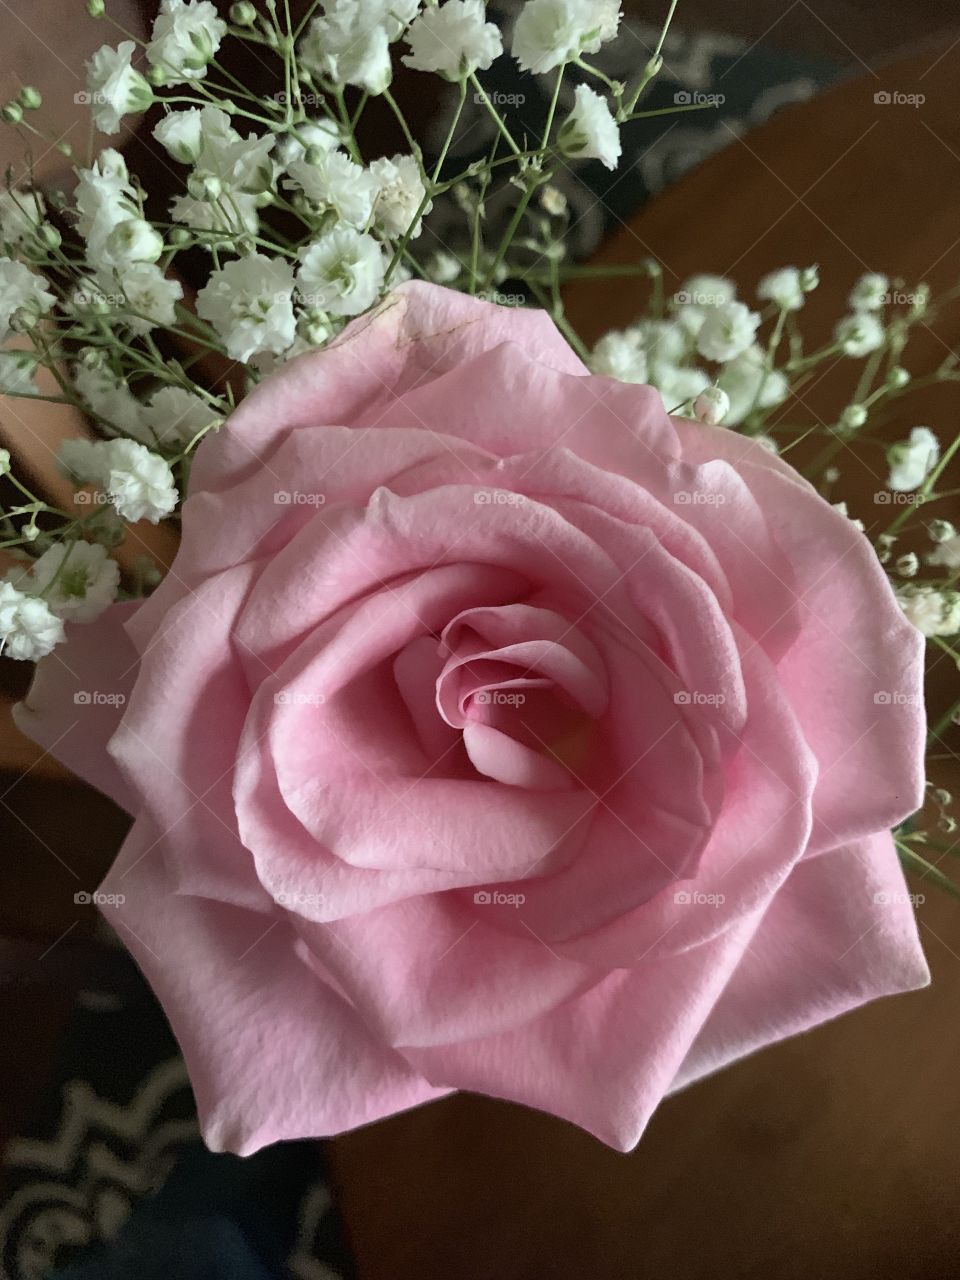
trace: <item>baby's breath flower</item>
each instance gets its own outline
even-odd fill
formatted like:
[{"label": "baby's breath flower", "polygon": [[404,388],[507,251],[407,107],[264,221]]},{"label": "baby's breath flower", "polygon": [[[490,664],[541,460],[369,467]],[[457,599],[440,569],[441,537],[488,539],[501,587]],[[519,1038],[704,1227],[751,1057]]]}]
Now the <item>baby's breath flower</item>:
[{"label": "baby's breath flower", "polygon": [[23,350],[0,351],[0,393],[12,395],[28,395],[37,391],[35,380],[37,365],[37,357],[31,352]]},{"label": "baby's breath flower", "polygon": [[280,165],[285,168],[296,161],[304,159],[308,148],[315,148],[319,153],[338,149],[342,140],[338,126],[332,120],[321,118],[298,123],[295,127],[295,131],[284,136],[278,141],[275,154]]},{"label": "baby's breath flower", "polygon": [[278,354],[290,346],[295,336],[295,321],[292,299],[294,281],[292,267],[283,260],[256,253],[230,262],[212,272],[208,282],[197,294],[197,314],[210,323],[220,336],[230,357],[235,360],[246,361],[255,353],[267,351]]},{"label": "baby's breath flower", "polygon": [[801,272],[795,267],[785,267],[768,274],[761,279],[757,288],[757,296],[760,300],[773,302],[778,308],[788,311],[794,311],[803,307],[805,290],[801,278]]},{"label": "baby's breath flower", "polygon": [[438,6],[426,8],[414,21],[407,32],[406,41],[412,51],[401,60],[415,70],[438,73],[453,82],[479,70],[486,70],[503,51],[499,28],[485,19],[485,8],[482,0],[447,0]]},{"label": "baby's breath flower", "polygon": [[919,569],[919,559],[915,552],[911,552],[899,557],[894,566],[896,573],[900,576],[908,578],[915,576]]},{"label": "baby's breath flower", "polygon": [[522,70],[542,74],[586,54],[596,53],[602,44],[616,36],[621,15],[619,0],[527,0],[522,8],[515,25],[511,50]]},{"label": "baby's breath flower", "polygon": [[132,40],[123,42],[115,49],[108,45],[102,46],[87,63],[87,90],[95,126],[104,134],[118,133],[123,115],[144,112],[153,100],[153,92],[147,80],[131,66],[131,61],[135,46]]},{"label": "baby's breath flower", "polygon": [[844,317],[836,326],[834,335],[844,354],[852,358],[860,358],[869,354],[883,346],[884,340],[884,329],[879,319],[872,312],[865,311]]},{"label": "baby's breath flower", "polygon": [[926,426],[919,426],[912,429],[908,440],[892,445],[887,452],[887,459],[890,469],[887,485],[891,490],[903,492],[918,489],[939,459],[940,447],[936,436]]},{"label": "baby's breath flower", "polygon": [[30,328],[54,305],[55,297],[44,287],[47,282],[22,264],[5,257],[0,257],[0,343],[6,343],[14,332]]},{"label": "baby's breath flower", "polygon": [[614,331],[607,332],[596,344],[591,355],[590,366],[593,372],[630,383],[646,383],[648,378],[647,357],[636,330]]},{"label": "baby's breath flower", "polygon": [[379,245],[372,237],[348,227],[339,227],[323,235],[300,252],[301,266],[297,274],[297,288],[305,304],[340,316],[355,315],[367,309],[378,296],[385,272],[385,262]]},{"label": "baby's breath flower", "polygon": [[[420,219],[412,228],[413,220],[426,194],[419,167],[415,159],[408,155],[396,155],[391,159],[384,158],[372,161],[369,167],[370,176],[378,186],[373,212],[377,223],[389,237],[398,237],[410,231],[411,238],[418,236],[421,229]],[[426,214],[432,207],[432,202],[428,202],[421,212]]]},{"label": "baby's breath flower", "polygon": [[911,584],[900,589],[897,594],[898,601],[909,621],[928,638],[953,635],[960,631],[960,592],[939,590],[928,585]]},{"label": "baby's breath flower", "polygon": [[189,109],[169,112],[158,122],[153,131],[153,136],[175,160],[181,163],[192,164],[199,158],[202,147],[202,112],[197,107]]},{"label": "baby's breath flower", "polygon": [[106,441],[68,440],[62,444],[58,455],[61,467],[74,482],[80,484],[91,483],[100,486],[121,519],[132,523],[143,519],[156,523],[174,511],[179,497],[169,465],[163,459],[140,443],[129,439],[118,438]]},{"label": "baby's breath flower", "polygon": [[319,209],[332,209],[340,222],[356,228],[364,228],[370,220],[379,185],[372,171],[357,164],[342,151],[332,151],[320,155],[311,161],[306,158],[291,163],[288,168],[291,179]]},{"label": "baby's breath flower", "polygon": [[600,95],[586,85],[580,84],[575,89],[575,104],[559,131],[557,140],[560,150],[568,155],[583,159],[597,159],[609,169],[615,169],[621,154],[621,143],[619,130],[607,103]]},{"label": "baby's breath flower", "polygon": [[945,568],[948,572],[952,572],[960,568],[960,535],[954,534],[938,544],[935,550],[929,554],[926,558],[928,564]]},{"label": "baby's breath flower", "polygon": [[166,387],[154,393],[143,409],[144,442],[166,448],[179,448],[185,446],[202,433],[218,425],[222,420],[222,415],[202,397],[179,387]]},{"label": "baby's breath flower", "polygon": [[40,193],[16,189],[0,190],[0,242],[9,250],[18,250],[34,236],[42,223],[45,212],[45,203]]},{"label": "baby's breath flower", "polygon": [[730,400],[726,392],[720,386],[707,387],[695,400],[693,406],[694,415],[697,420],[707,426],[717,426],[723,422],[730,408]]},{"label": "baby's breath flower", "polygon": [[706,359],[722,362],[730,361],[743,353],[754,341],[755,334],[761,317],[741,302],[731,301],[708,310],[704,322],[697,335],[697,350]]},{"label": "baby's breath flower", "polygon": [[209,0],[161,0],[160,11],[154,22],[151,39],[146,48],[147,60],[162,73],[166,84],[175,85],[203,79],[208,64],[215,55],[228,28],[219,16],[215,7]]},{"label": "baby's breath flower", "polygon": [[65,637],[63,622],[53,613],[45,602],[19,590],[9,582],[0,582],[0,653],[13,659],[35,661],[51,652]]},{"label": "baby's breath flower", "polygon": [[954,537],[956,533],[955,527],[951,521],[940,519],[932,519],[927,526],[927,532],[932,542],[939,543],[947,541]]},{"label": "baby's breath flower", "polygon": [[155,262],[163,252],[164,246],[163,238],[150,223],[140,217],[119,221],[106,238],[102,260],[104,266],[121,267],[137,262]]},{"label": "baby's breath flower", "polygon": [[360,5],[349,0],[339,0],[336,4],[328,5],[324,15],[313,20],[299,47],[302,65],[313,74],[338,86],[353,85],[375,96],[381,94],[388,88],[392,78],[392,69],[387,32],[381,24],[368,22]]},{"label": "baby's breath flower", "polygon": [[115,598],[119,582],[119,565],[107,555],[104,546],[79,540],[56,543],[42,554],[29,569],[12,571],[8,579],[19,590],[29,595],[42,598],[53,613],[63,621],[90,622],[101,614]]},{"label": "baby's breath flower", "polygon": [[839,424],[844,431],[856,431],[867,422],[868,410],[861,404],[850,404],[841,412]]},{"label": "baby's breath flower", "polygon": [[710,385],[711,379],[705,371],[699,368],[661,363],[652,370],[649,378],[650,384],[659,390],[666,409],[672,411],[680,407],[690,404]]},{"label": "baby's breath flower", "polygon": [[889,287],[889,281],[887,276],[879,273],[866,273],[859,278],[849,296],[849,305],[854,312],[871,312],[881,309],[887,300]]},{"label": "baby's breath flower", "polygon": [[175,510],[179,495],[169,466],[162,458],[137,442],[117,438],[94,446],[103,449],[105,456],[105,486],[111,502],[123,520],[133,522],[143,519],[155,524]]},{"label": "baby's breath flower", "polygon": [[[143,411],[140,403],[130,390],[125,381],[116,377],[107,367],[93,368],[80,364],[73,372],[73,382],[76,391],[92,414],[110,429],[142,438],[141,416]],[[94,479],[92,475],[85,479]]]},{"label": "baby's breath flower", "polygon": [[108,237],[119,222],[139,216],[139,210],[126,166],[121,155],[113,149],[106,149],[90,169],[78,170],[78,181],[75,197],[76,208],[79,215],[77,225],[79,233],[86,243],[86,254],[88,262],[95,266],[102,262]]},{"label": "baby's breath flower", "polygon": [[459,261],[452,254],[438,249],[433,255],[426,265],[425,273],[427,278],[436,284],[450,284],[457,279],[462,269]]},{"label": "baby's breath flower", "polygon": [[784,374],[777,369],[766,370],[766,356],[762,348],[754,344],[734,359],[726,363],[718,376],[717,383],[730,397],[730,408],[724,420],[727,426],[739,425],[753,409],[763,410],[774,407],[784,401],[789,393],[789,384]]}]

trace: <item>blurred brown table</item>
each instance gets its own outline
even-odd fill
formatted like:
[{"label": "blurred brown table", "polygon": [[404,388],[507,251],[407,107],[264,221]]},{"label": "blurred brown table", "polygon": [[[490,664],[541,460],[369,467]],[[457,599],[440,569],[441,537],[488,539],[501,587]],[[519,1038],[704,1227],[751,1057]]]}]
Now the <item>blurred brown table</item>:
[{"label": "blurred brown table", "polygon": [[[505,1104],[460,1095],[334,1142],[341,1198],[363,1280],[732,1280],[888,1280],[932,1280],[960,1274],[960,1070],[960,904],[915,880],[912,888],[927,895],[919,917],[935,983],[925,992],[887,1000],[747,1060],[665,1102],[633,1155],[617,1155],[562,1122]],[[820,263],[823,286],[808,302],[804,331],[824,338],[856,276],[869,269],[945,287],[960,278],[960,49],[944,45],[876,74],[864,74],[748,134],[653,202],[598,255],[597,263],[632,262],[651,254],[664,263],[668,293],[694,272],[714,271],[736,277],[746,297],[762,273],[785,263]],[[587,341],[634,319],[641,308],[640,285],[608,281],[578,284],[567,292],[568,314]],[[910,366],[916,375],[932,369],[960,337],[960,310],[923,335]],[[900,429],[924,421],[956,431],[958,400],[952,392],[924,395]],[[836,369],[804,394],[805,412],[832,422],[844,402]],[[879,487],[879,478],[858,450],[838,459],[854,505]],[[958,677],[946,658],[932,672],[938,702]],[[919,107],[874,100],[877,93],[925,95]],[[878,524],[876,506],[858,512]]]}]

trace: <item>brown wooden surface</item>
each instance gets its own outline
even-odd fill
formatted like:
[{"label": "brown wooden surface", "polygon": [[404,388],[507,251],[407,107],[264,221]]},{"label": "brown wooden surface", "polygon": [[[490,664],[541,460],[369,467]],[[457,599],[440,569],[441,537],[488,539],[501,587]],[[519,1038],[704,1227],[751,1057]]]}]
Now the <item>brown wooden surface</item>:
[{"label": "brown wooden surface", "polygon": [[[915,880],[912,887],[928,897],[918,913],[935,984],[922,993],[887,1000],[746,1060],[663,1104],[635,1154],[619,1156],[560,1121],[492,1101],[460,1096],[339,1139],[333,1148],[343,1207],[364,1280],[638,1280],[642,1278],[786,1280],[850,1276],[856,1280],[932,1280],[960,1273],[960,1190],[956,1139],[960,1109],[960,904]],[[809,304],[805,325],[825,335],[855,277],[868,268],[949,285],[960,276],[960,49],[941,58],[946,46],[874,76],[869,73],[751,133],[658,199],[615,239],[598,260],[628,262],[652,253],[666,265],[668,292],[694,271],[730,272],[747,291],[763,272],[786,263],[820,262],[825,285]],[[638,285],[581,284],[568,293],[569,314],[586,338],[630,321],[642,309]],[[881,478],[880,454],[856,450],[840,458],[844,484],[869,522],[880,522],[870,498]],[[925,397],[898,428],[926,422],[956,431],[960,401],[955,391]],[[833,421],[852,382],[835,371],[805,394],[805,411]],[[959,310],[925,334],[912,368],[918,374],[941,358],[960,333]],[[877,90],[926,94],[920,109],[874,103]],[[958,680],[946,659],[934,671],[938,699]]]}]

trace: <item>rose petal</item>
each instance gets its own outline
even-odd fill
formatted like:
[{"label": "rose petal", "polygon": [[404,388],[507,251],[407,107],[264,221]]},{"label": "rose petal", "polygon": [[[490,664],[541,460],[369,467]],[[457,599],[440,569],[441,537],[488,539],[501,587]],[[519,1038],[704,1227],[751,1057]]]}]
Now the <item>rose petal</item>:
[{"label": "rose petal", "polygon": [[915,916],[891,838],[886,831],[798,865],[770,905],[756,933],[678,1072],[673,1088],[679,1088],[764,1045],[797,1033],[881,996],[917,989],[929,983],[929,972],[920,946]]},{"label": "rose petal", "polygon": [[273,451],[292,428],[333,424],[354,425],[361,414],[378,425],[390,425],[390,412],[406,393],[505,341],[521,347],[526,359],[575,376],[587,372],[543,311],[505,309],[459,293],[411,281],[398,287],[376,311],[351,323],[330,347],[295,358],[254,390],[231,416],[227,426],[199,446],[193,468],[193,482],[200,490],[220,490],[267,464]]},{"label": "rose petal", "polygon": [[429,1086],[399,1055],[372,1037],[355,1012],[297,957],[291,932],[280,914],[271,922],[262,915],[199,896],[181,894],[155,848],[158,833],[146,818],[139,820],[102,886],[103,893],[124,896],[123,904],[104,908],[162,1002],[187,1063],[205,1141],[210,1148],[246,1155],[282,1139],[329,1136],[441,1096],[448,1091]]}]

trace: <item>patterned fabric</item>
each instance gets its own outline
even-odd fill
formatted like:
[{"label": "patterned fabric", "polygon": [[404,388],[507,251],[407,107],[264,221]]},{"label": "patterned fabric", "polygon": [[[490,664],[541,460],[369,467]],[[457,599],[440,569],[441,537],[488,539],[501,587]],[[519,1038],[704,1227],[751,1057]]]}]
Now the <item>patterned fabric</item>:
[{"label": "patterned fabric", "polygon": [[60,1061],[32,1131],[8,1143],[0,1176],[0,1271],[3,1280],[255,1280],[349,1280],[354,1275],[331,1198],[322,1143],[284,1143],[246,1159],[206,1151],[199,1139],[193,1099],[184,1065],[161,1010],[130,961],[125,958],[124,995],[88,991],[79,1000],[60,1050]]}]

